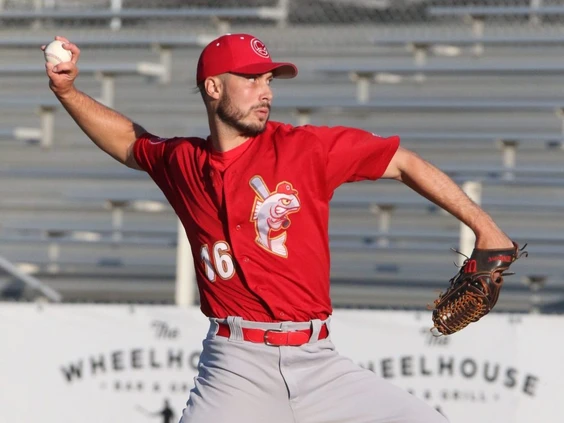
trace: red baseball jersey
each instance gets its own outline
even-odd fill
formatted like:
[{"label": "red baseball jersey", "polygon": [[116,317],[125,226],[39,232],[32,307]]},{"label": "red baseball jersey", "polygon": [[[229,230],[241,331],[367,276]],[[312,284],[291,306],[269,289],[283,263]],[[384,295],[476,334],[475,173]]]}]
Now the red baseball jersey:
[{"label": "red baseball jersey", "polygon": [[152,178],[163,192],[184,225],[191,247],[195,266],[202,312],[210,317],[240,316],[247,320],[268,322],[277,321],[307,321],[314,318],[325,319],[332,311],[330,296],[330,258],[328,234],[329,203],[335,189],[343,183],[369,179],[374,180],[382,176],[399,145],[399,137],[383,138],[362,130],[342,127],[293,126],[270,121],[264,133],[225,153],[215,152],[209,140],[198,138],[180,138],[162,139],[146,133],[137,140],[134,147],[134,156],[137,162]]}]

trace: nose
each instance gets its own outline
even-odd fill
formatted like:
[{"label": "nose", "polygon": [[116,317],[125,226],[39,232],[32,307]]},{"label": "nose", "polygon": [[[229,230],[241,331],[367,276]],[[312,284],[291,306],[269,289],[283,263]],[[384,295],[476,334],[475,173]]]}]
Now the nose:
[{"label": "nose", "polygon": [[265,81],[262,85],[262,88],[260,96],[260,100],[261,102],[265,102],[265,101],[269,103],[271,102],[273,97],[273,93],[271,88],[269,84]]}]

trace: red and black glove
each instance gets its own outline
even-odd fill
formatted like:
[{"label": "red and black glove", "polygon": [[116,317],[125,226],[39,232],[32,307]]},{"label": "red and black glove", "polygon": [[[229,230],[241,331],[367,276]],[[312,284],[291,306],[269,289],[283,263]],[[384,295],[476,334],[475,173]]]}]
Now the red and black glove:
[{"label": "red and black glove", "polygon": [[512,249],[474,249],[471,256],[466,260],[458,273],[451,279],[449,288],[435,300],[432,318],[434,323],[433,332],[445,335],[449,335],[459,331],[469,324],[478,320],[490,312],[497,302],[503,282],[503,277],[513,273],[502,273],[508,270],[511,264],[522,256],[528,254],[523,248],[520,250],[515,242]]}]

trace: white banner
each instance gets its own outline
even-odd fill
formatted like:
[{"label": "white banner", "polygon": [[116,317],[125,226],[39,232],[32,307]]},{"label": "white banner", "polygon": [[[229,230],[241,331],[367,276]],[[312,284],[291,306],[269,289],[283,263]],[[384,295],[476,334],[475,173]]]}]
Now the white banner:
[{"label": "white banner", "polygon": [[[167,400],[175,415],[171,421],[177,421],[192,388],[202,341],[208,326],[207,319],[196,309],[182,309],[170,306],[57,305],[1,304],[0,312],[0,423],[77,423],[165,421],[161,414]],[[552,316],[492,314],[452,336],[435,338],[429,334],[430,313],[337,310],[332,321],[332,338],[340,352],[389,381],[408,390],[445,414],[452,423],[530,423],[538,421],[552,423],[561,422],[564,408],[559,402],[564,393],[564,364],[558,334],[564,323],[564,318]]]},{"label": "white banner", "polygon": [[429,333],[430,313],[348,311],[336,313],[333,337],[339,351],[388,380],[408,390],[445,414],[452,423],[506,423],[561,422],[564,408],[559,402],[564,392],[564,364],[561,358],[561,342],[556,338],[564,324],[564,318],[551,316],[491,314],[454,335],[437,338]]}]

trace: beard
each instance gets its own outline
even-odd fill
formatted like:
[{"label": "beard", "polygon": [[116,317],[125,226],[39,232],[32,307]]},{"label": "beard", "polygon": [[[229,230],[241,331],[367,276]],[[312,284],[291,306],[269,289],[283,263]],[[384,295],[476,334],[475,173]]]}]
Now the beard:
[{"label": "beard", "polygon": [[266,107],[270,110],[270,105],[264,103],[252,108],[246,113],[236,108],[228,95],[224,95],[219,101],[217,109],[217,115],[221,121],[239,131],[244,136],[251,137],[255,137],[265,131],[269,116],[265,121],[253,124],[247,124],[243,122],[243,119],[247,117],[254,109]]}]

